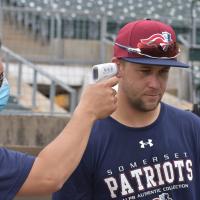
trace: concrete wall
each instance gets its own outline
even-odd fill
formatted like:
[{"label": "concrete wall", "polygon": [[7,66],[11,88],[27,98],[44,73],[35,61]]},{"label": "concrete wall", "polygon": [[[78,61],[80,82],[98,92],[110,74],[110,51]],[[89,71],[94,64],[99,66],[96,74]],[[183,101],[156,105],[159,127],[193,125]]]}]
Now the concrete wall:
[{"label": "concrete wall", "polygon": [[0,115],[0,125],[1,129],[0,140],[0,144],[5,145],[14,145],[37,146],[43,146],[50,142],[52,139],[56,137],[64,127],[68,121],[69,120],[69,116],[55,116],[41,115],[43,114],[37,115],[38,114],[32,115],[33,114],[27,115],[11,115],[7,114],[9,115]]},{"label": "concrete wall", "polygon": [[[97,40],[91,40],[71,39],[66,39],[62,40],[54,39],[51,44],[50,47],[52,54],[53,57],[54,55],[54,58],[58,58],[68,60],[68,62],[75,63],[92,63],[96,63],[100,62],[101,52],[101,42]],[[105,44],[105,62],[109,61],[112,57],[112,50],[113,46],[109,44]]]},{"label": "concrete wall", "polygon": [[[74,63],[93,63],[99,63],[100,59],[100,41],[96,40],[66,39],[54,39],[50,42],[42,42],[41,38],[34,38],[32,34],[28,31],[20,27],[14,26],[5,20],[3,24],[2,32],[3,38],[2,36],[2,41],[5,46],[24,57],[30,60],[37,61],[46,61],[50,62],[55,60],[58,61],[63,60]],[[107,49],[111,47],[106,47],[106,57],[111,58]],[[113,45],[106,45],[111,46]]]},{"label": "concrete wall", "polygon": [[[179,98],[185,100],[190,101],[191,91],[190,91],[191,89],[190,74],[188,70],[184,68],[180,68],[172,67],[170,70],[170,72],[168,84],[168,91],[175,95]],[[179,61],[186,63],[188,63],[188,49],[182,45],[180,46],[181,50],[181,53],[178,58]]]},{"label": "concrete wall", "polygon": [[[6,114],[4,115],[0,115],[0,128],[1,126],[0,142],[1,146],[3,146],[14,150],[29,153],[27,154],[37,155],[42,148],[44,146],[55,138],[65,126],[69,119],[69,116],[52,116],[35,114],[21,115],[23,114],[17,115],[12,115]],[[51,200],[51,196],[43,196],[41,197],[16,197],[15,200]]]}]

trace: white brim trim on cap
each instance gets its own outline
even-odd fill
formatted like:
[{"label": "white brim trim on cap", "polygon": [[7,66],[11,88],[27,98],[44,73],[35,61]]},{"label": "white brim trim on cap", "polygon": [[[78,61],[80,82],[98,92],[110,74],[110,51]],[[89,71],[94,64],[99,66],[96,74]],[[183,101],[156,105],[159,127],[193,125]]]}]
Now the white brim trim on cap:
[{"label": "white brim trim on cap", "polygon": [[151,58],[134,58],[124,57],[120,59],[127,61],[128,62],[141,64],[150,65],[168,66],[173,67],[187,68],[191,67],[187,64],[180,62],[175,59],[167,59]]}]

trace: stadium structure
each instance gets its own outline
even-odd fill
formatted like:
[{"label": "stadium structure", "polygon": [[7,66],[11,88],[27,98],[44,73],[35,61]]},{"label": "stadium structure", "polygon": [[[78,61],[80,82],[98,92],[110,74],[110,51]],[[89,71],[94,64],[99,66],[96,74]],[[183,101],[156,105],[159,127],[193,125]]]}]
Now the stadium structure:
[{"label": "stadium structure", "polygon": [[[198,61],[199,45],[199,22],[198,18],[200,11],[199,2],[191,0],[179,0],[175,1],[151,0],[146,1],[140,0],[125,0],[121,1],[107,0],[74,0],[46,0],[42,1],[36,0],[2,0],[1,5],[1,38],[3,46],[30,62],[40,64],[39,69],[61,81],[63,83],[53,85],[50,77],[45,79],[37,70],[27,69],[24,67],[23,79],[35,88],[37,85],[43,95],[51,99],[50,111],[54,111],[61,112],[62,108],[60,109],[53,102],[54,98],[66,110],[73,110],[78,100],[79,93],[85,79],[84,76],[90,69],[93,64],[109,62],[112,56],[112,44],[117,32],[126,22],[138,19],[145,18],[157,19],[163,21],[172,25],[178,34],[178,39],[182,47],[183,54],[180,59],[190,62]],[[199,84],[198,81],[198,63],[195,63],[192,69],[195,73],[189,71],[172,73],[173,86],[169,86],[169,90],[181,99],[198,102],[197,96]],[[13,100],[23,103],[30,101],[30,103],[23,108],[36,108],[35,111],[44,111],[48,112],[48,109],[40,109],[47,106],[39,106],[39,102],[45,99],[36,99],[36,93],[41,95],[34,90],[31,100],[23,99],[20,91],[16,91],[17,95],[13,95]],[[17,67],[12,63],[10,67],[12,74],[19,74],[21,67]],[[37,79],[38,84],[34,85],[33,79]],[[35,77],[31,78],[34,74],[31,70],[35,72]],[[184,84],[179,81],[185,79]],[[63,89],[64,84],[68,87]]]},{"label": "stadium structure", "polygon": [[[5,73],[8,78],[12,88],[8,106],[6,110],[0,114],[0,119],[1,126],[5,126],[3,130],[8,133],[6,137],[0,139],[4,145],[12,145],[16,143],[20,145],[37,146],[42,146],[49,142],[64,125],[66,117],[70,118],[70,116],[78,102],[81,91],[88,81],[92,65],[111,61],[113,42],[118,31],[124,24],[132,20],[148,18],[163,21],[173,26],[177,34],[177,38],[181,48],[182,54],[178,59],[188,63],[192,66],[189,70],[173,69],[171,73],[167,92],[164,97],[164,101],[180,108],[192,110],[193,104],[200,102],[200,1],[196,0],[117,0],[15,0],[0,0],[0,37],[2,45],[1,52],[5,68]],[[13,120],[13,123],[20,118],[20,122],[16,127],[20,130],[24,125],[26,132],[28,129],[27,124],[32,127],[33,131],[38,131],[35,124],[49,124],[48,131],[53,133],[50,135],[45,135],[40,132],[31,137],[25,134],[21,136],[19,132],[11,130],[10,125],[6,125],[5,120]],[[35,152],[35,149],[24,149],[20,146],[21,150]],[[45,123],[45,119],[50,120]]]}]

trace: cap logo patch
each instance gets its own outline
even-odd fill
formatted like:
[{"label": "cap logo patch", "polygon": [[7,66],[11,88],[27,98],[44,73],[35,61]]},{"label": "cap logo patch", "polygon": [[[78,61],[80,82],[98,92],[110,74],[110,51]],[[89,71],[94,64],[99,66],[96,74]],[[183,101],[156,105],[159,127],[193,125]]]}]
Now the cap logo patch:
[{"label": "cap logo patch", "polygon": [[153,35],[146,39],[141,39],[139,45],[138,43],[138,48],[144,48],[146,46],[156,46],[154,47],[160,46],[165,53],[168,49],[169,45],[173,42],[171,36],[171,34],[167,32],[162,32],[162,34],[158,33],[157,34],[153,34]]}]

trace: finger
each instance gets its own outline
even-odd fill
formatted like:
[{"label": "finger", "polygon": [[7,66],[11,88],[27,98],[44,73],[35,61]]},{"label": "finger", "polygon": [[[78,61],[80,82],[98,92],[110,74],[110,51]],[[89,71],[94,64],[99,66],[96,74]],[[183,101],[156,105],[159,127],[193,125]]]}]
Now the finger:
[{"label": "finger", "polygon": [[119,78],[115,76],[113,77],[112,77],[108,79],[107,79],[103,82],[110,87],[112,87],[116,85],[117,83],[118,85],[119,79]]}]

